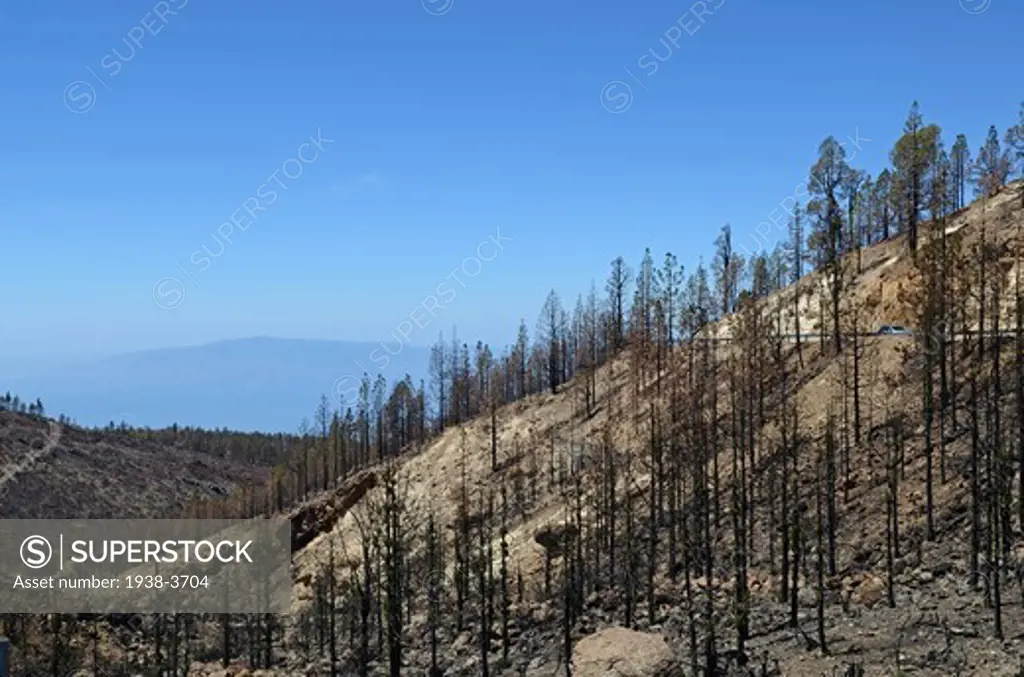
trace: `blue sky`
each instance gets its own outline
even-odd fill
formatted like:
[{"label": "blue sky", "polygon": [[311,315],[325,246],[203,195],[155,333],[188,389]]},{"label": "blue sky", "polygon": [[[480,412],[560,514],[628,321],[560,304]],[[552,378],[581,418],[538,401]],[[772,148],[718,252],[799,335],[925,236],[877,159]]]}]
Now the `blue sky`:
[{"label": "blue sky", "polygon": [[[0,133],[0,265],[7,282],[0,298],[0,350],[8,359],[61,358],[258,335],[379,341],[397,328],[464,261],[470,272],[436,312],[407,333],[410,344],[427,344],[456,323],[464,337],[505,343],[523,316],[532,323],[548,289],[557,288],[568,305],[621,254],[635,265],[645,246],[675,252],[691,269],[727,220],[741,243],[801,182],[824,136],[860,140],[853,164],[878,172],[914,98],[928,120],[942,124],[948,139],[964,131],[975,148],[990,124],[1011,125],[1024,94],[1019,41],[1024,9],[1020,0],[864,0],[857,2],[722,0],[666,2],[436,0],[267,2],[10,0],[0,5],[0,51],[6,64],[4,120]],[[218,256],[204,270],[191,259],[205,245]],[[501,250],[477,248],[498,230],[505,239]],[[213,239],[219,226],[232,238],[225,247]],[[651,49],[663,59],[651,73]],[[263,207],[247,219],[245,205]]]}]

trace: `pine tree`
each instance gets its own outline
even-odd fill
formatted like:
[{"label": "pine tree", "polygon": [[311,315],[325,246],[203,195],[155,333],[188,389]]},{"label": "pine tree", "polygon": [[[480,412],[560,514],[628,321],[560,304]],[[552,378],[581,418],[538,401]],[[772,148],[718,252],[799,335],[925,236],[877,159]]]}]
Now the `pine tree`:
[{"label": "pine tree", "polygon": [[801,312],[800,304],[802,296],[800,281],[804,273],[804,264],[806,260],[805,237],[803,222],[803,211],[798,203],[794,209],[789,228],[789,268],[791,272],[790,282],[793,290],[793,311],[794,332],[799,363],[803,367],[803,352],[800,320]]},{"label": "pine tree", "polygon": [[658,270],[655,279],[655,292],[659,299],[664,316],[664,326],[667,346],[675,345],[675,330],[680,312],[680,300],[685,279],[684,269],[674,254],[667,252],[662,267]]},{"label": "pine tree", "polygon": [[847,202],[847,218],[846,222],[847,230],[845,238],[846,246],[844,253],[851,252],[856,252],[856,274],[860,275],[862,267],[862,243],[860,230],[858,226],[859,210],[863,202],[862,191],[866,190],[866,182],[870,179],[865,172],[850,168],[844,175],[842,180],[841,191]]},{"label": "pine tree", "polygon": [[743,267],[742,256],[734,250],[732,242],[731,225],[725,224],[721,229],[719,234],[715,241],[715,254],[713,267],[719,302],[718,309],[722,318],[732,312],[739,290],[739,277]]},{"label": "pine tree", "polygon": [[537,331],[538,337],[542,337],[546,344],[542,348],[546,357],[547,369],[547,384],[552,394],[556,393],[558,387],[562,381],[562,346],[565,340],[566,329],[564,315],[559,297],[555,291],[551,290],[541,311]]},{"label": "pine tree", "polygon": [[817,218],[812,238],[813,245],[826,272],[831,303],[832,334],[834,353],[838,355],[842,349],[842,337],[840,321],[840,303],[844,289],[846,273],[846,266],[844,262],[843,217],[839,204],[840,192],[851,170],[846,162],[845,149],[832,137],[827,137],[819,147],[819,159],[811,168],[808,187],[812,200],[807,210]]},{"label": "pine tree", "polygon": [[[1018,178],[1024,179],[1024,102],[1022,102],[1020,108],[1018,120],[1017,124],[1008,128],[1006,136],[1006,144],[1011,152],[1011,162],[1015,163],[1017,167],[1016,171]],[[1022,207],[1024,205],[1024,187],[1020,191]]]},{"label": "pine tree", "polygon": [[912,106],[904,126],[903,135],[896,143],[890,155],[893,166],[899,206],[898,215],[908,236],[908,246],[912,253],[916,252],[918,241],[918,227],[921,217],[922,204],[924,200],[924,182],[929,170],[930,159],[934,157],[934,150],[940,131],[935,125],[924,125],[917,101]]},{"label": "pine tree", "polygon": [[972,163],[970,151],[965,134],[958,134],[951,151],[952,177],[955,193],[955,210],[959,210],[966,206],[966,187],[969,182]]},{"label": "pine tree", "polygon": [[612,269],[606,285],[609,298],[609,305],[611,316],[611,342],[613,351],[617,352],[624,346],[625,338],[625,320],[626,292],[631,272],[622,257],[618,257],[611,262]]},{"label": "pine tree", "polygon": [[1009,152],[1001,147],[998,133],[995,126],[990,126],[985,142],[979,150],[972,172],[972,177],[976,187],[976,193],[988,197],[994,196],[1007,181],[1011,170],[1011,162]]}]

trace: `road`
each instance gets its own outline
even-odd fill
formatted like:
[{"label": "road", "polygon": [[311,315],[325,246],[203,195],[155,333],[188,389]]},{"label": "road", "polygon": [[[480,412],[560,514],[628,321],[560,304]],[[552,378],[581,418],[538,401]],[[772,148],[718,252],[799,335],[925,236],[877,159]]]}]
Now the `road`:
[{"label": "road", "polygon": [[[802,341],[810,341],[822,339],[830,340],[833,334],[829,333],[823,335],[818,333],[803,333],[799,334],[786,334],[782,336],[783,341],[796,342],[798,338]],[[915,337],[914,332],[900,333],[863,332],[856,335],[864,338],[911,339]],[[727,343],[735,340],[731,337],[694,337],[692,341],[717,342]],[[969,331],[965,332],[959,332],[953,335],[953,340],[961,340],[975,337],[980,333],[976,331]],[[1016,336],[1015,329],[1009,329],[998,332],[998,335],[1003,338],[1011,338]],[[982,333],[986,337],[995,337],[997,333],[990,331],[986,331]],[[845,333],[844,337],[854,336],[850,333]]]}]

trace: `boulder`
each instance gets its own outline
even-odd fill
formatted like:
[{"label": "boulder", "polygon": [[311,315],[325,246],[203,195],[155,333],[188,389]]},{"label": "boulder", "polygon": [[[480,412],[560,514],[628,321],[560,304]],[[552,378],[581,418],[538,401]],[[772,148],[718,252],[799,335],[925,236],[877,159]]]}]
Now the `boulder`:
[{"label": "boulder", "polygon": [[886,591],[886,583],[882,578],[868,574],[856,586],[853,590],[851,596],[851,601],[857,604],[870,608],[874,607],[883,597]]},{"label": "boulder", "polygon": [[573,677],[683,677],[683,671],[664,637],[660,635],[635,631],[619,627],[612,627],[582,638],[576,645],[573,652]]}]

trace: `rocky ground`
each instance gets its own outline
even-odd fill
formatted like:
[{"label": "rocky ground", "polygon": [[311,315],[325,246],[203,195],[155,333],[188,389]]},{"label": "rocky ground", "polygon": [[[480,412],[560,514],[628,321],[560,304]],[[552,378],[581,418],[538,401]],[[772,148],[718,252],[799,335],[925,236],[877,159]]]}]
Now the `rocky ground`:
[{"label": "rocky ground", "polygon": [[[993,610],[985,604],[983,591],[971,588],[965,560],[950,552],[957,543],[922,544],[898,560],[895,588],[897,608],[887,606],[885,578],[872,572],[852,573],[830,579],[826,600],[826,654],[817,645],[814,589],[802,587],[799,630],[788,627],[789,607],[771,599],[776,593],[771,576],[751,577],[753,601],[746,667],[723,667],[721,675],[751,677],[863,677],[905,675],[928,677],[970,676],[1017,677],[1024,675],[1024,593],[1013,575],[1004,579],[1003,640],[994,637]],[[591,595],[574,633],[574,674],[578,677],[682,677],[690,674],[685,597],[681,581],[674,583],[659,581],[655,619],[649,620],[645,603],[639,606],[634,629],[621,628],[622,601],[614,591]],[[498,677],[553,677],[565,675],[560,609],[547,602],[513,605],[509,661],[502,660],[500,636],[493,637],[489,673]],[[465,632],[442,640],[441,662],[446,676],[477,677],[482,673],[476,635]],[[293,655],[289,665],[273,672],[195,665],[191,674],[214,676],[330,675],[327,661],[306,662]],[[424,619],[414,619],[403,675],[428,674],[429,655]],[[719,629],[723,662],[731,658],[727,641],[733,636],[724,613]],[[724,608],[732,587],[724,580],[717,591]],[[373,675],[386,675],[386,663],[374,664]],[[697,590],[701,591],[703,580],[697,579]]]}]

